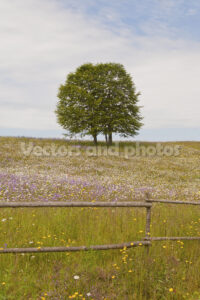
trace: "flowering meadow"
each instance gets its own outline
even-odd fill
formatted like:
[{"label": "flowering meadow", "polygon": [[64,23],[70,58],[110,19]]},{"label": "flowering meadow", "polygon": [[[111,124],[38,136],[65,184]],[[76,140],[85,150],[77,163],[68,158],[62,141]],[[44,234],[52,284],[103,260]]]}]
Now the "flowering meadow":
[{"label": "flowering meadow", "polygon": [[[169,146],[180,146],[180,155],[160,156],[134,156],[130,158],[114,155],[88,156],[85,149],[92,144],[87,142],[46,139],[12,138],[0,137],[0,202],[73,201],[97,202],[102,201],[144,201],[147,192],[155,199],[200,201],[200,142],[163,143]],[[200,300],[200,241],[178,241],[153,242],[148,253],[144,246],[129,249],[67,253],[2,254],[0,254],[0,300],[15,299],[93,299],[98,300],[125,299],[191,299]],[[64,246],[98,245],[143,240],[145,233],[145,208],[0,208],[0,248],[31,247]],[[151,236],[200,236],[200,207],[187,205],[153,204],[152,214]],[[53,144],[54,148],[67,145],[79,149],[79,155],[36,155],[35,151],[28,154],[22,151],[31,143],[35,147],[49,147]],[[120,142],[120,154],[127,145],[134,147],[134,142]],[[145,142],[143,146],[154,145]]]}]

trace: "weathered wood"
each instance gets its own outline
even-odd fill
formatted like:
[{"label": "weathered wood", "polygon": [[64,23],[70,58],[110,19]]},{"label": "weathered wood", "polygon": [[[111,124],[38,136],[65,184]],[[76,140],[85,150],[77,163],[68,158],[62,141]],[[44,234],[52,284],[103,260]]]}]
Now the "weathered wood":
[{"label": "weathered wood", "polygon": [[55,202],[0,202],[0,208],[9,208],[32,207],[151,207],[151,203],[139,202],[133,202],[135,201],[129,202],[66,202],[62,202],[56,201],[58,202],[53,201]]},{"label": "weathered wood", "polygon": [[58,252],[73,252],[82,251],[99,250],[122,249],[126,248],[130,248],[139,246],[148,245],[152,242],[148,241],[135,241],[133,242],[124,243],[118,244],[98,245],[91,246],[67,247],[48,247],[28,248],[3,248],[5,249],[0,248],[0,254],[11,253],[29,253]]},{"label": "weathered wood", "polygon": [[[146,223],[145,236],[144,240],[149,241],[150,239],[151,219],[151,207],[147,207],[146,210]],[[147,191],[146,196],[146,202],[147,204],[150,197],[150,195]],[[148,244],[147,246],[146,244],[147,256],[149,253],[149,246],[152,244]]]},{"label": "weathered wood", "polygon": [[146,201],[150,203],[155,202],[155,203],[159,203],[174,204],[180,204],[195,205],[200,205],[200,200],[199,202],[187,201],[182,201],[176,200],[178,201],[170,200],[164,200],[162,199],[158,200],[148,199]]},{"label": "weathered wood", "polygon": [[149,238],[150,236],[150,232],[151,218],[151,208],[149,207],[150,208],[146,208],[146,225],[145,238]]},{"label": "weathered wood", "polygon": [[152,202],[158,203],[177,204],[200,205],[200,202],[184,201],[160,200],[156,200],[150,199],[149,194],[146,194],[146,202],[90,202],[61,202],[57,201],[51,202],[0,202],[0,208],[16,208],[25,207],[29,208],[34,207],[146,207],[146,226],[145,237],[143,241],[138,241],[126,243],[118,244],[98,245],[90,246],[68,247],[49,247],[27,248],[0,248],[0,254],[7,253],[24,253],[57,252],[70,252],[79,251],[100,250],[119,249],[135,247],[140,246],[150,246],[152,241],[163,241],[170,240],[174,241],[185,240],[200,240],[200,237],[150,237],[151,216],[151,212]]},{"label": "weathered wood", "polygon": [[176,241],[181,240],[200,240],[200,237],[150,237],[150,240],[153,241],[172,240],[178,240]]},{"label": "weathered wood", "polygon": [[[151,219],[151,207],[147,207],[146,210],[146,226],[145,235],[145,239],[148,240],[150,236]],[[150,196],[149,193],[146,193],[146,202],[150,202],[149,200]]]}]

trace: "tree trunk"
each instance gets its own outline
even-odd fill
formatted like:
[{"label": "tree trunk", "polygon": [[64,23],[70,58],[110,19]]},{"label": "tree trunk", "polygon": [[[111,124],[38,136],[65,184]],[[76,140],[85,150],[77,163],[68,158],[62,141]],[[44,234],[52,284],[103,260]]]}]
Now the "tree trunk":
[{"label": "tree trunk", "polygon": [[98,135],[94,134],[93,137],[94,144],[97,145],[98,141],[97,140],[97,136]]},{"label": "tree trunk", "polygon": [[112,145],[112,132],[110,132],[108,136],[108,144],[111,145]]},{"label": "tree trunk", "polygon": [[106,144],[108,144],[108,136],[106,132],[105,136]]}]

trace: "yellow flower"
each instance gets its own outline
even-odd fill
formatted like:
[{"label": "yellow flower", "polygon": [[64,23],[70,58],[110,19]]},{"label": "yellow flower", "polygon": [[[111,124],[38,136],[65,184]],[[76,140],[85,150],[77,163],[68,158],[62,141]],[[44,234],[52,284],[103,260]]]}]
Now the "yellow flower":
[{"label": "yellow flower", "polygon": [[113,275],[112,278],[113,279],[116,277]]},{"label": "yellow flower", "polygon": [[166,247],[164,244],[163,246],[164,250]]},{"label": "yellow flower", "polygon": [[130,270],[128,272],[130,273],[134,271]]},{"label": "yellow flower", "polygon": [[133,242],[129,245],[133,246],[135,244]]},{"label": "yellow flower", "polygon": [[0,284],[4,285],[7,283],[3,282]]},{"label": "yellow flower", "polygon": [[173,292],[173,288],[169,288],[169,292]]}]

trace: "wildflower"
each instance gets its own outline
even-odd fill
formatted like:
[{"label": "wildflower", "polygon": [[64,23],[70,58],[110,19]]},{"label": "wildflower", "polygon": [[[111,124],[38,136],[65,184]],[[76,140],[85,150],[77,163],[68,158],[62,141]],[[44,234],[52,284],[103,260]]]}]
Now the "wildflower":
[{"label": "wildflower", "polygon": [[4,285],[7,283],[3,282],[0,284]]},{"label": "wildflower", "polygon": [[115,277],[115,275],[113,275],[112,278],[113,280]]},{"label": "wildflower", "polygon": [[8,219],[4,218],[0,221],[4,222]]},{"label": "wildflower", "polygon": [[166,245],[161,246],[165,249],[166,249]]},{"label": "wildflower", "polygon": [[75,275],[74,278],[75,280],[79,280],[81,278],[77,275]]},{"label": "wildflower", "polygon": [[89,298],[91,295],[91,293],[89,292],[86,294]]},{"label": "wildflower", "polygon": [[133,242],[129,245],[133,246],[135,244]]},{"label": "wildflower", "polygon": [[130,270],[127,272],[131,273],[134,271]]},{"label": "wildflower", "polygon": [[173,288],[169,288],[169,292],[173,292],[174,291]]}]

